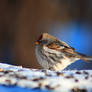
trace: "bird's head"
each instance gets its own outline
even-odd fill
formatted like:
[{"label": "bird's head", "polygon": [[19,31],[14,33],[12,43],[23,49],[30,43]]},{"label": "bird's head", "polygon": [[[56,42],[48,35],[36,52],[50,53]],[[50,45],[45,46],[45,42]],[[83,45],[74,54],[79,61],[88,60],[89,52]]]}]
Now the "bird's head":
[{"label": "bird's head", "polygon": [[41,34],[39,38],[35,43],[36,46],[41,45],[47,45],[52,42],[56,40],[56,37],[52,36],[47,33],[42,33],[44,34]]}]

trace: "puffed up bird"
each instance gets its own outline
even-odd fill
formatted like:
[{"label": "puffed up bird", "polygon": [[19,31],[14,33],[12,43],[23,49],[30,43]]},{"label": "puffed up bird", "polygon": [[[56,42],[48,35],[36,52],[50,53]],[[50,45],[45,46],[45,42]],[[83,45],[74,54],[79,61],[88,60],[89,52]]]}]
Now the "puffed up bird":
[{"label": "puffed up bird", "polygon": [[75,62],[76,61],[81,59],[82,60],[86,62],[89,60],[92,60],[92,57],[87,56],[83,54],[81,54],[75,51],[76,50],[64,42],[59,40],[55,37],[50,35],[51,34],[45,33],[43,33],[35,43],[36,47],[35,45],[36,56],[39,63],[42,67],[42,68],[47,69],[53,70],[56,71],[62,70],[64,69],[69,65]]}]

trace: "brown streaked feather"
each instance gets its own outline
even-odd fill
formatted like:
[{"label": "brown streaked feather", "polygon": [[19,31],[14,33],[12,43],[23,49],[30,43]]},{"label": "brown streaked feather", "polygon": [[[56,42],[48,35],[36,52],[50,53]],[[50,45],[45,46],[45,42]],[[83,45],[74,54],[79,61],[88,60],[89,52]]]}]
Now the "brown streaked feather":
[{"label": "brown streaked feather", "polygon": [[69,46],[64,42],[59,41],[63,44],[64,48],[61,48],[63,47],[55,43],[54,42],[48,45],[48,48],[51,49],[63,52],[63,53],[67,54],[68,57],[77,57],[86,62],[88,62],[86,58],[83,56],[87,56],[86,55],[79,53],[78,53],[74,50],[76,49]]},{"label": "brown streaked feather", "polygon": [[59,45],[55,43],[52,43],[48,45],[48,48],[51,49],[59,51],[61,51],[61,47]]},{"label": "brown streaked feather", "polygon": [[59,40],[61,43],[62,44],[65,46],[70,47],[69,45],[64,42]]},{"label": "brown streaked feather", "polygon": [[63,50],[68,53],[74,54],[78,54],[75,52],[76,51],[71,48],[64,48]]},{"label": "brown streaked feather", "polygon": [[88,60],[92,60],[92,57],[86,55],[81,53],[77,52],[81,57],[81,60],[88,62]]},{"label": "brown streaked feather", "polygon": [[79,55],[87,57],[87,55],[77,52]]},{"label": "brown streaked feather", "polygon": [[60,41],[62,44],[70,49],[70,47],[73,51],[74,50],[76,49],[72,47],[65,43],[66,42]]},{"label": "brown streaked feather", "polygon": [[62,50],[63,54],[64,52],[66,56],[70,58],[73,57],[80,58],[80,56],[76,53],[78,52],[74,52],[76,51],[70,48],[66,48]]},{"label": "brown streaked feather", "polygon": [[65,43],[66,42],[60,41],[62,45],[63,43],[64,47],[70,50],[71,48],[71,50],[75,50],[76,49],[72,47]]},{"label": "brown streaked feather", "polygon": [[47,46],[49,47],[47,48],[59,51],[64,51],[68,52],[72,54],[75,54],[75,49],[69,46],[64,42],[60,41],[60,45],[61,44],[63,45],[61,46],[55,42],[53,42]]},{"label": "brown streaked feather", "polygon": [[88,62],[88,60],[84,57],[80,55],[80,59],[84,61],[84,62]]},{"label": "brown streaked feather", "polygon": [[64,51],[73,55],[74,56],[79,58],[85,62],[88,62],[86,58],[85,58],[83,54],[80,54],[78,53],[74,50],[69,48],[65,48],[65,50]]}]

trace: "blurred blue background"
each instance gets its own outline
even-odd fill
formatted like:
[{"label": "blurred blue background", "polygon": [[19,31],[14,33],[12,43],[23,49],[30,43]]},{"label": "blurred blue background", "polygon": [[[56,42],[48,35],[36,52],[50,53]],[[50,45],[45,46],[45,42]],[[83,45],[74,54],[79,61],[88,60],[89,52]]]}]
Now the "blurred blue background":
[{"label": "blurred blue background", "polygon": [[[35,48],[34,43],[38,38],[41,33],[46,32],[47,32],[55,36],[61,40],[65,41],[66,43],[75,48],[76,48],[76,51],[85,54],[89,56],[92,56],[92,0],[1,0],[0,3],[0,61],[6,63],[14,64],[17,65],[21,65],[26,67],[37,68],[41,68],[39,64],[37,62],[35,55]],[[91,61],[88,63],[86,63],[82,61],[78,61],[76,62],[67,68],[68,69],[92,69],[92,61]]]}]

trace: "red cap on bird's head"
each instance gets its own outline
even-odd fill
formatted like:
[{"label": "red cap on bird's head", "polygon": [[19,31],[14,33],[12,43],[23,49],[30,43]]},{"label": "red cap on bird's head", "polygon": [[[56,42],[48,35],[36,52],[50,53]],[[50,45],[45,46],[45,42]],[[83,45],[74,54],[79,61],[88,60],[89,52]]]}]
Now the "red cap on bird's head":
[{"label": "red cap on bird's head", "polygon": [[41,40],[42,40],[43,36],[42,33],[39,38],[35,43],[35,45],[39,45]]},{"label": "red cap on bird's head", "polygon": [[41,34],[39,38],[35,43],[35,45],[39,45],[41,43],[39,42],[43,40],[47,40],[51,39],[56,40],[56,37],[52,36],[47,33],[42,33],[44,34]]}]

